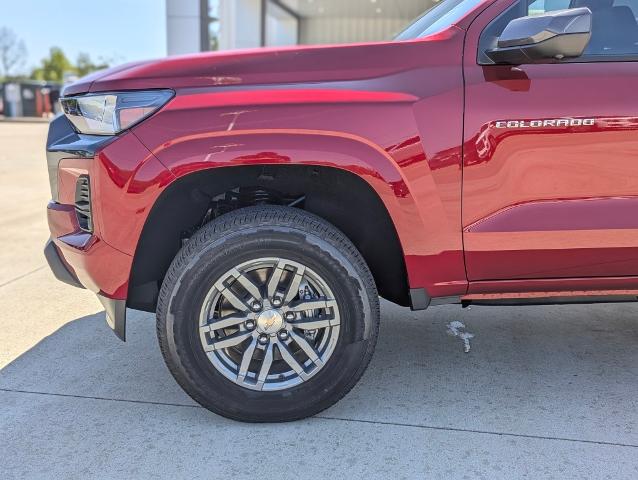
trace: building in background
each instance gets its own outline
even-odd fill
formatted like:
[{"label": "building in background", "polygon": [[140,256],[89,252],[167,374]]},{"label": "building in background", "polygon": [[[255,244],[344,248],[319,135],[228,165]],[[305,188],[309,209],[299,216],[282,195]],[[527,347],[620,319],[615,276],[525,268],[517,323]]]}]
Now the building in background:
[{"label": "building in background", "polygon": [[215,50],[303,44],[318,44],[363,42],[389,39],[400,31],[413,19],[439,0],[167,0],[167,50],[169,55]]},{"label": "building in background", "polygon": [[0,115],[7,117],[34,117],[49,118],[59,112],[60,106],[58,102],[62,86],[56,83],[44,82],[29,80],[23,80],[16,82],[10,82],[0,83]]}]

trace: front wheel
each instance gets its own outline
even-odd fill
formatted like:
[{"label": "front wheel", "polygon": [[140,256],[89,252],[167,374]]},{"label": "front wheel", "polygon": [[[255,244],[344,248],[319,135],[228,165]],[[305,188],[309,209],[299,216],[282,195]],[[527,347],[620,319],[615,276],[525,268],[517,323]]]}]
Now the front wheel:
[{"label": "front wheel", "polygon": [[208,224],[189,240],[173,262],[163,284],[158,305],[158,335],[163,355],[173,376],[192,398],[211,411],[233,419],[257,422],[289,421],[314,415],[335,403],[351,390],[366,369],[375,347],[379,325],[379,302],[372,275],[357,249],[340,231],[320,218],[299,210],[280,207],[252,207],[225,215]]}]

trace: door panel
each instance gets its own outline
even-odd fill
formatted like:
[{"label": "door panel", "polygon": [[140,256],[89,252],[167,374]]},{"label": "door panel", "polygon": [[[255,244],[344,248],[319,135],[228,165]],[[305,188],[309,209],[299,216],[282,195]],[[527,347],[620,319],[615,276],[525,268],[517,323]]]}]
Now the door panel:
[{"label": "door panel", "polygon": [[626,276],[638,274],[638,92],[635,87],[638,76],[638,64],[634,62],[572,63],[519,66],[481,66],[476,62],[480,32],[497,13],[514,2],[500,1],[488,8],[470,27],[465,53],[466,99],[463,205],[463,223],[467,270],[470,281],[483,280]]}]

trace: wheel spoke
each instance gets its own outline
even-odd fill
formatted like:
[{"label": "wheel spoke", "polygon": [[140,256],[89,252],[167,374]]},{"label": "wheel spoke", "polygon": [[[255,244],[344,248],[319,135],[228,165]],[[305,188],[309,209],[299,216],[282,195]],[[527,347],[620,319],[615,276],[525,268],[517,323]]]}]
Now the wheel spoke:
[{"label": "wheel spoke", "polygon": [[278,349],[283,359],[304,381],[308,379],[308,376],[303,367],[295,358],[285,343],[279,341],[278,345]]},{"label": "wheel spoke", "polygon": [[254,338],[246,349],[242,357],[242,361],[238,372],[237,381],[240,383],[244,382],[245,379],[257,345],[257,340],[258,339]]},{"label": "wheel spoke", "polygon": [[299,346],[306,354],[312,362],[319,366],[323,365],[323,363],[319,357],[316,351],[308,342],[305,338],[293,331],[290,332],[291,337]]},{"label": "wheel spoke", "polygon": [[305,273],[305,266],[300,265],[296,270],[294,277],[291,281],[285,296],[284,301],[284,305],[292,301],[298,293],[299,289]]},{"label": "wheel spoke", "polygon": [[233,327],[241,324],[248,319],[244,316],[230,316],[217,320],[203,328],[207,328],[211,332],[222,329]]},{"label": "wheel spoke", "polygon": [[231,270],[231,276],[233,276],[243,287],[255,300],[262,300],[262,295],[259,288],[247,277],[236,269]]},{"label": "wheel spoke", "polygon": [[302,300],[289,304],[288,310],[296,313],[301,312],[319,309],[330,308],[338,306],[335,300],[323,298],[319,299],[307,300]]},{"label": "wheel spoke", "polygon": [[270,299],[274,297],[277,290],[286,266],[286,262],[282,260],[279,260],[272,273],[267,285],[267,294]]},{"label": "wheel spoke", "polygon": [[263,388],[273,362],[273,342],[270,342],[267,347],[265,352],[263,361],[258,374],[256,386],[259,390],[263,390]]},{"label": "wheel spoke", "polygon": [[239,332],[232,335],[225,337],[205,346],[205,351],[208,352],[219,350],[236,346],[240,344],[253,335],[253,332]]},{"label": "wheel spoke", "polygon": [[289,322],[290,326],[304,330],[314,330],[336,326],[340,324],[339,319],[322,319],[314,317],[309,317],[293,322]]},{"label": "wheel spoke", "polygon": [[230,289],[226,287],[219,281],[215,286],[220,292],[227,301],[231,304],[233,308],[237,309],[238,311],[245,312],[250,310],[249,305],[245,302],[236,296]]}]

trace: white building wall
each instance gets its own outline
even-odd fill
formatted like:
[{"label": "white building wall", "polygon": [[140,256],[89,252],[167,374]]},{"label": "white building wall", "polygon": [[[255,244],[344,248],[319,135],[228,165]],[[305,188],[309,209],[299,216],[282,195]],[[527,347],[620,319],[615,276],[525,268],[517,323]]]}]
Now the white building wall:
[{"label": "white building wall", "polygon": [[175,55],[199,52],[201,48],[201,33],[200,10],[200,4],[199,0],[166,0],[167,22],[167,51],[168,55]]},{"label": "white building wall", "polygon": [[266,46],[281,46],[296,45],[298,42],[298,20],[276,5],[271,4],[267,9],[266,24]]},{"label": "white building wall", "polygon": [[[290,45],[295,43],[310,44],[343,43],[377,41],[389,39],[402,30],[408,22],[405,18],[367,17],[353,17],[319,16],[302,18],[298,27],[297,22],[279,8],[271,6],[268,10],[266,36],[266,46]],[[224,50],[246,48],[256,48],[262,46],[262,0],[221,0],[220,9],[220,28],[219,49]],[[201,4],[200,0],[166,0],[167,24],[167,53],[173,55],[201,52],[202,38]]]},{"label": "white building wall", "polygon": [[301,27],[300,44],[321,44],[366,42],[387,40],[403,30],[408,23],[405,19],[397,18],[338,18],[327,17],[323,18],[310,18],[302,20]]},{"label": "white building wall", "polygon": [[261,46],[261,0],[222,0],[221,5],[220,23],[221,27],[220,49],[224,50],[246,48],[255,48]]}]

